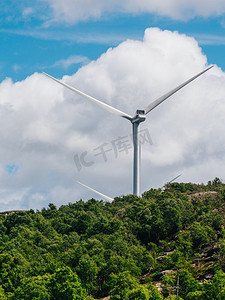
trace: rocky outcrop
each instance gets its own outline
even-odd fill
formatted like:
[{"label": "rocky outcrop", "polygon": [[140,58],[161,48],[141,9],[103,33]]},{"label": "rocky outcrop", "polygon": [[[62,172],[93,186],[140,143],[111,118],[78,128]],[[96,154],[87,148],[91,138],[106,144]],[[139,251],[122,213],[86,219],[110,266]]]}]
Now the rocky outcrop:
[{"label": "rocky outcrop", "polygon": [[153,281],[159,281],[160,280],[162,276],[172,274],[174,274],[178,272],[174,270],[163,270],[165,271],[161,271],[161,272],[157,274],[152,277]]},{"label": "rocky outcrop", "polygon": [[12,214],[16,212],[25,212],[28,210],[9,210],[11,211],[6,211],[0,212],[0,215],[5,215],[6,216]]},{"label": "rocky outcrop", "polygon": [[198,198],[202,200],[203,199],[207,197],[207,196],[211,196],[216,197],[218,193],[219,192],[213,191],[209,191],[205,192],[200,192],[188,195],[188,199],[191,200],[194,198]]}]

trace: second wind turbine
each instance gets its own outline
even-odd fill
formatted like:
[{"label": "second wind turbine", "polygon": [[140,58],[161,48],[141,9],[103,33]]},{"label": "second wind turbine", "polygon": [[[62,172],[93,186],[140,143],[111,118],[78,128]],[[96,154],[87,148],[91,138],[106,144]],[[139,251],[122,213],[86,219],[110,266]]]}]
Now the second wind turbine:
[{"label": "second wind turbine", "polygon": [[141,155],[139,137],[139,126],[141,122],[145,121],[147,114],[156,107],[172,95],[198,77],[213,67],[213,65],[205,69],[201,72],[191,78],[178,86],[172,90],[162,96],[151,103],[143,110],[136,110],[134,117],[117,109],[105,103],[101,102],[101,101],[86,94],[73,87],[72,87],[65,83],[45,73],[42,73],[76,93],[85,98],[93,102],[102,108],[110,112],[126,119],[130,121],[132,125],[133,131],[133,145],[134,149],[133,154],[133,194],[139,196],[140,196],[140,171]]}]

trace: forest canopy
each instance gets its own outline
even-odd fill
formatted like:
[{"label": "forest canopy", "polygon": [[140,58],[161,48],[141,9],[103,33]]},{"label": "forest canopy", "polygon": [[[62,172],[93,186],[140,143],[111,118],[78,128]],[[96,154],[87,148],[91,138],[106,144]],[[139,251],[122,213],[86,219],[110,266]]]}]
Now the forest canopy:
[{"label": "forest canopy", "polygon": [[0,214],[0,299],[102,299],[110,295],[110,300],[125,299],[149,300],[160,299],[225,299],[225,235],[224,224],[225,202],[225,186],[220,179],[216,178],[207,184],[177,183],[167,184],[164,189],[152,189],[144,193],[141,198],[131,195],[115,198],[112,203],[91,199],[85,202],[81,200],[63,205],[58,208],[51,202],[48,207],[38,211],[33,210]]}]

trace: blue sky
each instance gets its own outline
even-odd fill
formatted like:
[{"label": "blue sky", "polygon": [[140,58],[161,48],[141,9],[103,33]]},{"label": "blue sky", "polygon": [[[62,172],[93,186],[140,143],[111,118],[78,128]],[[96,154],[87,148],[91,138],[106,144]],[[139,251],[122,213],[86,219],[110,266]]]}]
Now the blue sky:
[{"label": "blue sky", "polygon": [[[142,39],[145,29],[149,27],[158,27],[165,30],[177,31],[196,38],[204,53],[207,55],[209,64],[215,63],[224,70],[225,66],[224,54],[225,50],[225,20],[221,10],[221,14],[209,12],[207,16],[200,16],[194,12],[186,19],[185,12],[177,17],[163,11],[163,14],[143,11],[144,12],[124,12],[112,10],[113,11],[102,12],[101,16],[93,18],[91,15],[84,20],[79,16],[74,20],[68,20],[66,14],[57,18],[57,14],[50,5],[55,1],[31,1],[22,0],[18,1],[10,0],[3,0],[3,3],[0,14],[0,39],[1,43],[0,54],[0,82],[7,77],[11,77],[15,81],[22,80],[35,72],[40,72],[45,71],[50,73],[54,76],[61,77],[65,74],[74,74],[78,68],[92,60],[96,59],[109,48],[117,46],[119,43],[127,39]],[[71,1],[64,1],[65,5],[69,5]],[[79,7],[79,1],[74,1],[77,5]]]},{"label": "blue sky", "polygon": [[[178,181],[204,183],[217,177],[224,179],[225,143],[225,103],[224,99],[225,89],[225,0],[219,0],[150,0],[127,0],[122,2],[118,0],[19,0],[2,0],[0,14],[0,204],[0,210],[19,209],[40,209],[47,206],[49,202],[59,205],[95,196],[75,182],[80,181],[111,197],[132,193],[132,151],[120,151],[115,155],[114,140],[130,140],[131,128],[127,121],[105,112],[44,76],[42,72],[48,73],[100,100],[133,115],[136,109],[143,109],[154,100],[201,71],[211,64],[216,64],[213,68],[158,107],[149,114],[141,129],[150,136],[151,143],[145,143],[142,148],[142,191],[155,187],[160,187],[179,174]],[[97,152],[104,144],[108,149],[106,161]],[[93,162],[87,166],[81,165],[79,159],[85,156],[86,161]]]}]

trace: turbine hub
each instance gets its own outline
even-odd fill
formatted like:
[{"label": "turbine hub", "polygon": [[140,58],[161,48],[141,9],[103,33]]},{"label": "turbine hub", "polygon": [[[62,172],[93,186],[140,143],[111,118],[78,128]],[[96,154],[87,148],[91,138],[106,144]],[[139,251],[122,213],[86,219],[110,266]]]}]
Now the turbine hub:
[{"label": "turbine hub", "polygon": [[143,110],[137,110],[135,115],[132,119],[131,122],[134,123],[140,123],[144,121],[145,121],[146,115],[145,116],[145,111]]}]

